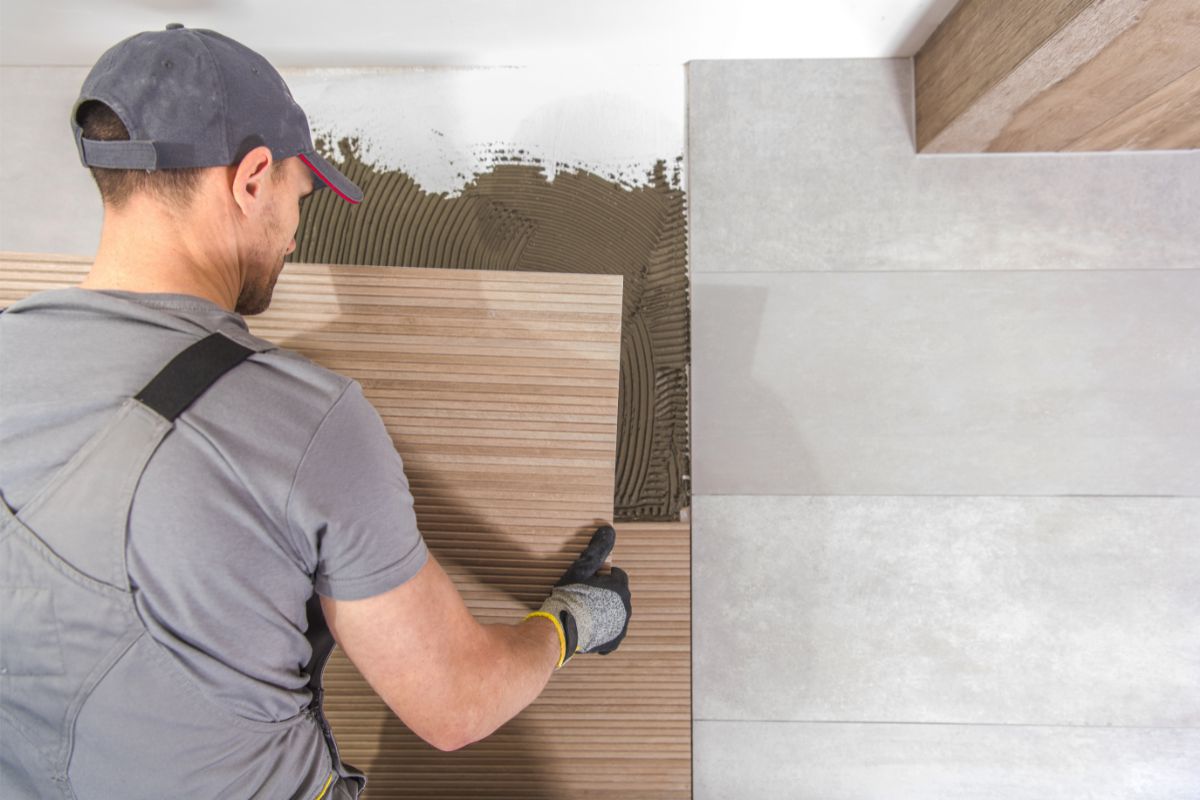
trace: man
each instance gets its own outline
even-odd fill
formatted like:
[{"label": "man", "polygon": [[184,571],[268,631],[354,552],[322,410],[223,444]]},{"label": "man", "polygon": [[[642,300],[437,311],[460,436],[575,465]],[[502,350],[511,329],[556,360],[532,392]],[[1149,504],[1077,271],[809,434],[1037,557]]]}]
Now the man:
[{"label": "man", "polygon": [[612,652],[624,637],[631,613],[627,577],[618,569],[599,575],[616,535],[603,526],[542,607],[517,625],[479,625],[421,539],[401,461],[358,384],[249,334],[241,316],[266,310],[286,255],[294,250],[300,199],[326,186],[350,203],[361,201],[362,191],[313,150],[307,120],[276,71],[261,57],[226,36],[176,25],[128,38],[105,53],[86,79],[71,118],[81,161],[91,168],[104,202],[104,224],[93,268],[80,287],[37,294],[0,313],[0,576],[2,731],[0,782],[6,797],[356,797],[366,778],[340,760],[320,707],[320,677],[331,633],[379,695],[412,730],[439,749],[451,750],[485,737],[535,699],[553,672],[577,652]]}]

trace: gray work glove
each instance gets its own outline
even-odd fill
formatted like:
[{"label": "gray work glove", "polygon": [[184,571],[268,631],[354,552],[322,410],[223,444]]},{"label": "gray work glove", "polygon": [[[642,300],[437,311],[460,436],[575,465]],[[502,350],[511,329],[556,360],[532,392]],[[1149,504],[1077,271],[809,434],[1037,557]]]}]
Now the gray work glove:
[{"label": "gray work glove", "polygon": [[561,650],[558,667],[562,667],[576,652],[607,654],[617,649],[627,632],[631,613],[631,600],[627,573],[613,566],[609,575],[597,574],[615,545],[616,531],[610,526],[606,525],[597,529],[583,554],[569,567],[539,611],[529,615],[545,617],[554,622],[559,629]]}]

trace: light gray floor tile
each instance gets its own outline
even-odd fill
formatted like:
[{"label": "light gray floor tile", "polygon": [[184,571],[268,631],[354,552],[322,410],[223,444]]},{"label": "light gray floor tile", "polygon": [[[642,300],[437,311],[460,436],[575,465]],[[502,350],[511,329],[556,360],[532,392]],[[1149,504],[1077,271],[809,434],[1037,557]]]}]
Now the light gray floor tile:
[{"label": "light gray floor tile", "polygon": [[1200,730],[1050,728],[906,725],[696,722],[694,736],[694,795],[697,800],[942,800],[1195,800],[1200,794]]},{"label": "light gray floor tile", "polygon": [[892,498],[696,497],[693,508],[693,648],[694,712],[697,719],[1171,726],[1200,726],[1200,500],[1111,498]]},{"label": "light gray floor tile", "polygon": [[911,137],[912,73],[909,59],[692,62],[689,66],[689,201],[693,272],[951,269],[1119,269],[1200,267],[1200,152],[952,156],[915,156]]},{"label": "light gray floor tile", "polygon": [[693,475],[696,494],[1200,495],[1200,270],[1152,271],[699,274],[693,281]]}]

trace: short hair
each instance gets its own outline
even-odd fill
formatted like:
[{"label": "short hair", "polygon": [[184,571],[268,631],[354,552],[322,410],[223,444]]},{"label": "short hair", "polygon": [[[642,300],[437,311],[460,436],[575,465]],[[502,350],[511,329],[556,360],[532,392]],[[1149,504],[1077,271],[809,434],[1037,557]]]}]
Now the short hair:
[{"label": "short hair", "polygon": [[[183,168],[150,170],[89,167],[104,203],[115,208],[123,207],[135,193],[145,192],[155,196],[173,210],[182,211],[189,207],[199,187],[204,168]],[[93,100],[82,103],[75,116],[84,138],[103,141],[127,141],[130,137],[127,128],[115,111],[103,102]],[[271,178],[277,182],[285,176],[279,168],[283,161],[273,160],[270,171]]]},{"label": "short hair", "polygon": [[[123,207],[135,193],[146,192],[156,196],[174,210],[184,210],[190,205],[200,183],[203,168],[191,168],[150,170],[89,167],[104,203],[115,208]],[[103,141],[124,141],[130,138],[128,130],[115,111],[102,102],[92,100],[82,104],[75,115],[84,138]]]}]

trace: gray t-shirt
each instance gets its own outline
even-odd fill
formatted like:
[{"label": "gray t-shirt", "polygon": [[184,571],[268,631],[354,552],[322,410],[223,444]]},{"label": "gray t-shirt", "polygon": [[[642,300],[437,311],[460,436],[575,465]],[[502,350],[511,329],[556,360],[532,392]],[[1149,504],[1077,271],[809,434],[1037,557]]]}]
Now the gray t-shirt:
[{"label": "gray t-shirt", "polygon": [[[138,609],[150,633],[211,697],[249,720],[278,721],[294,717],[310,701],[302,668],[309,658],[305,604],[313,591],[340,600],[360,599],[388,591],[413,577],[427,559],[402,464],[378,416],[357,383],[279,348],[254,355],[220,379],[182,415],[150,461],[135,494],[128,523],[127,562]],[[0,492],[16,512],[95,434],[126,398],[135,394],[178,353],[210,332],[221,331],[245,342],[250,335],[241,317],[202,299],[183,295],[100,292],[75,288],[37,293],[0,314]]]}]

